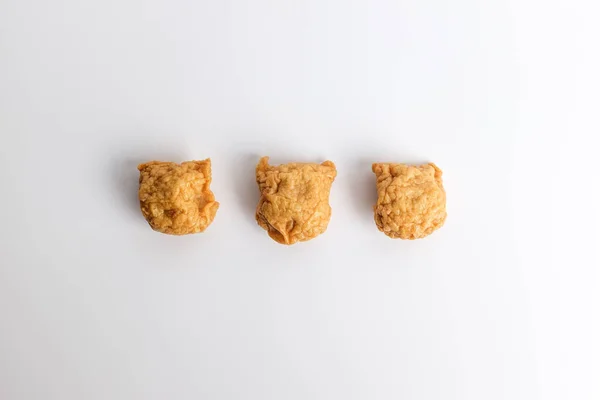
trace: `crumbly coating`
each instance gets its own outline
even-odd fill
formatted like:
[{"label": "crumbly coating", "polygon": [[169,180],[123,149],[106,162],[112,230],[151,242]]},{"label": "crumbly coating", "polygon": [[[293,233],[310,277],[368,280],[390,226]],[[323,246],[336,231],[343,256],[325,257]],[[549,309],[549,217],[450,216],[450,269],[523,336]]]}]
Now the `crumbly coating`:
[{"label": "crumbly coating", "polygon": [[379,230],[391,238],[412,239],[424,238],[443,225],[446,218],[446,197],[442,182],[442,172],[435,164],[431,163],[418,166],[388,163],[373,163],[372,169],[376,176],[378,197],[377,203],[374,207],[375,221]]},{"label": "crumbly coating", "polygon": [[290,245],[300,241],[307,241],[323,233],[327,228],[331,214],[331,208],[329,204],[329,198],[331,186],[337,174],[334,162],[326,161],[321,164],[305,163],[291,163],[278,166],[269,166],[267,157],[262,157],[256,168],[256,178],[261,195],[256,212],[256,219],[259,225],[268,232],[269,236],[278,243]]},{"label": "crumbly coating", "polygon": [[153,230],[167,234],[178,235],[190,234],[204,231],[212,222],[216,214],[219,205],[210,189],[211,177],[211,163],[210,158],[202,161],[191,161],[180,163],[153,161],[139,165],[140,177],[139,196],[141,211]]}]

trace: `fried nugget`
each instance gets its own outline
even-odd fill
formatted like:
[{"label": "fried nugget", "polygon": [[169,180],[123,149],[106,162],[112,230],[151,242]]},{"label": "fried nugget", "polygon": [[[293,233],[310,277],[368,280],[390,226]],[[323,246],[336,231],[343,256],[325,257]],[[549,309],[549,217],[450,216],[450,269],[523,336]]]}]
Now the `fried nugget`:
[{"label": "fried nugget", "polygon": [[180,163],[153,161],[139,165],[140,177],[139,197],[141,210],[152,229],[166,234],[181,235],[203,232],[212,222],[216,214],[219,205],[210,189],[211,177],[211,163],[210,158],[202,161],[191,161]]},{"label": "fried nugget", "polygon": [[376,176],[378,197],[377,203],[374,207],[374,215],[377,228],[391,238],[412,239],[424,238],[443,225],[446,218],[446,196],[442,183],[442,172],[435,164],[431,163],[418,166],[388,163],[373,163],[372,169]]},{"label": "fried nugget", "polygon": [[331,186],[337,174],[334,162],[326,161],[320,164],[308,163],[291,163],[278,166],[269,166],[267,157],[262,157],[256,168],[256,178],[261,195],[256,212],[256,219],[259,225],[268,232],[269,236],[278,243],[290,245],[300,241],[307,241],[323,233],[327,228],[331,214],[331,208],[329,204],[329,197]]}]

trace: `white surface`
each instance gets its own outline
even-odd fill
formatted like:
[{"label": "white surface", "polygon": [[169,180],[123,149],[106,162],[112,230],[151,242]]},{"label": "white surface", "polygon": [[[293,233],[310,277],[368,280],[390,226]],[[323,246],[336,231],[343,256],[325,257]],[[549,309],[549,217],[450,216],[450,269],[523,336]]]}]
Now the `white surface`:
[{"label": "white surface", "polygon": [[[599,81],[597,3],[541,1],[314,1],[3,0],[0,5],[0,372],[1,400],[162,399],[430,399],[596,399],[600,398],[598,179],[592,136],[598,135]],[[252,220],[257,194],[252,171],[259,155],[270,155],[274,162],[334,160],[340,170],[331,195],[333,215],[328,232],[312,242],[287,248],[276,244]],[[152,232],[142,218],[136,202],[137,162],[155,159],[179,161],[212,157],[215,192],[222,208],[206,234],[173,238]],[[445,227],[424,241],[390,241],[373,224],[374,180],[371,161],[436,162],[445,171],[449,216]]]}]

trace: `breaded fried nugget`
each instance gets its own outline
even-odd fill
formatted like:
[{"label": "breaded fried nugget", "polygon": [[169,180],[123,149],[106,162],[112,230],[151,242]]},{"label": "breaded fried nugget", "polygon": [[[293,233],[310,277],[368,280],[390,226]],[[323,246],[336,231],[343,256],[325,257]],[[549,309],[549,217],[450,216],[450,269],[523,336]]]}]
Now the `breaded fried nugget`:
[{"label": "breaded fried nugget", "polygon": [[202,161],[191,161],[180,163],[153,161],[139,165],[140,177],[139,196],[141,211],[153,230],[167,234],[178,235],[190,234],[204,231],[212,222],[216,214],[219,205],[210,189],[211,177],[211,163],[210,158]]},{"label": "breaded fried nugget", "polygon": [[378,197],[377,203],[374,207],[374,216],[378,229],[391,238],[412,239],[424,238],[443,225],[446,218],[446,197],[442,182],[442,172],[435,164],[431,163],[418,166],[388,163],[373,163],[372,169],[376,176]]},{"label": "breaded fried nugget", "polygon": [[327,228],[331,214],[331,208],[329,204],[329,197],[331,186],[337,174],[334,162],[326,161],[321,164],[305,163],[291,163],[278,166],[269,166],[267,157],[262,157],[256,168],[256,178],[261,194],[256,213],[256,219],[259,225],[268,232],[269,236],[278,243],[290,245],[300,241],[307,241],[323,233]]}]

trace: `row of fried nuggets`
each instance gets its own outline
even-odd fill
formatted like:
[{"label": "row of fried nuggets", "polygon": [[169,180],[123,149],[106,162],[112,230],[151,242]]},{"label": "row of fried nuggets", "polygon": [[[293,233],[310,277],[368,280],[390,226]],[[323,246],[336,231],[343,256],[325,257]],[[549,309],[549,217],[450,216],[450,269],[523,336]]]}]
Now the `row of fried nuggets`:
[{"label": "row of fried nuggets", "polygon": [[[329,201],[330,190],[337,173],[334,163],[328,160],[322,163],[292,163],[275,166],[268,164],[269,157],[262,157],[256,168],[256,179],[260,192],[260,198],[256,211],[256,222],[278,243],[289,245],[302,241],[307,241],[325,232],[331,216]],[[139,197],[141,210],[152,229],[166,234],[181,235],[203,232],[213,221],[219,206],[210,187],[212,177],[210,159],[180,163],[152,161],[138,166],[140,173]],[[378,229],[391,238],[416,239],[425,237],[442,226],[446,218],[446,197],[442,182],[442,171],[432,163],[417,166],[392,163],[374,163],[372,169],[376,176],[377,202],[374,207],[374,218]]]}]

